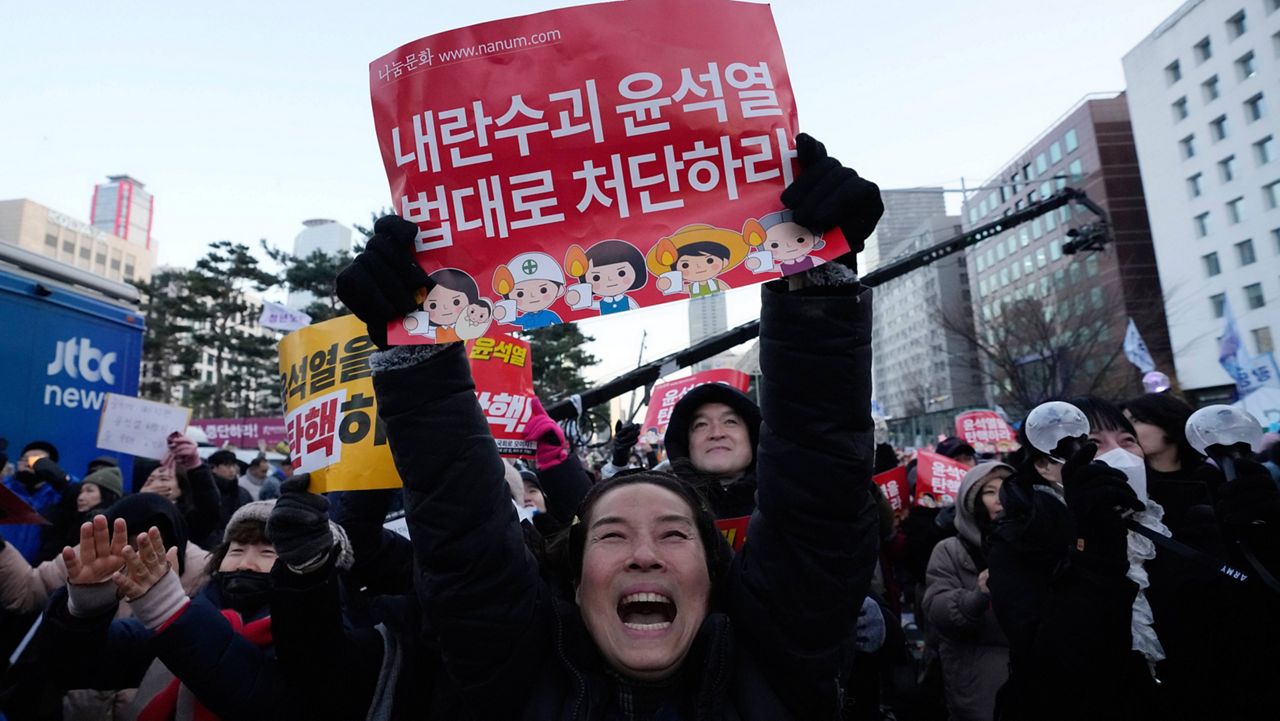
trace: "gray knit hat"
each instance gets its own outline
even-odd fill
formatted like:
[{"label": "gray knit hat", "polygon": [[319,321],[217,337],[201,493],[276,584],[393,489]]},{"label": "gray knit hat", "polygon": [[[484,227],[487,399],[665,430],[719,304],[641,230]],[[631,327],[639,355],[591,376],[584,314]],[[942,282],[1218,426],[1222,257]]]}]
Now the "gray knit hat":
[{"label": "gray knit hat", "polygon": [[95,485],[102,489],[113,491],[117,499],[124,495],[123,486],[123,478],[121,470],[114,466],[104,466],[86,476],[82,482]]},{"label": "gray knit hat", "polygon": [[275,499],[250,502],[242,506],[235,511],[229,520],[224,535],[224,542],[229,541],[235,528],[241,524],[248,522],[262,523],[264,535],[266,531],[266,525],[272,509],[276,503]]}]

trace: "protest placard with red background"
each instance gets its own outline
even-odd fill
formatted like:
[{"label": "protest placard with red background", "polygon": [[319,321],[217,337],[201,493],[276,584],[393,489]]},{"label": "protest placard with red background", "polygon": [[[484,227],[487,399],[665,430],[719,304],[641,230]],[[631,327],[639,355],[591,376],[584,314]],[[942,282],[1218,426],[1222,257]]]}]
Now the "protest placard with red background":
[{"label": "protest placard with red background", "polygon": [[722,534],[730,546],[735,552],[741,549],[746,540],[750,516],[744,516],[733,518],[716,520],[716,527]]},{"label": "protest placard with red background", "polygon": [[646,432],[655,428],[659,437],[664,436],[673,408],[680,399],[695,387],[712,382],[723,383],[744,392],[749,388],[750,378],[746,373],[732,369],[714,369],[697,373],[685,378],[658,384],[652,390],[643,428]]},{"label": "protest placard with red background", "polygon": [[508,457],[525,456],[532,457],[536,449],[536,442],[523,440],[523,431],[532,414],[535,395],[532,378],[532,359],[527,342],[510,336],[500,336],[495,338],[483,337],[467,343],[472,374],[476,385],[478,402],[485,414],[500,453]]},{"label": "protest placard with red background", "polygon": [[961,481],[969,469],[965,466],[945,456],[930,451],[920,450],[917,454],[917,475],[915,505],[930,506],[930,499],[925,498],[926,493],[930,496],[935,507],[956,502]]},{"label": "protest placard with red background", "polygon": [[906,505],[908,491],[907,484],[907,469],[903,465],[888,471],[875,475],[872,480],[879,485],[895,513],[901,512]]},{"label": "protest placard with red background", "polygon": [[427,343],[472,338],[496,329],[528,329],[705,295],[803,270],[848,250],[839,230],[797,241],[799,227],[781,214],[780,191],[793,180],[798,116],[778,37],[768,5],[720,0],[627,0],[551,11],[452,30],[412,41],[370,64],[370,84],[376,131],[396,213],[418,224],[418,262],[440,284],[405,321],[388,325],[391,343]]},{"label": "protest placard with red background", "polygon": [[957,415],[955,421],[956,434],[980,453],[1008,452],[1014,450],[1017,446],[1015,434],[1011,427],[994,411],[986,410],[974,410]]}]

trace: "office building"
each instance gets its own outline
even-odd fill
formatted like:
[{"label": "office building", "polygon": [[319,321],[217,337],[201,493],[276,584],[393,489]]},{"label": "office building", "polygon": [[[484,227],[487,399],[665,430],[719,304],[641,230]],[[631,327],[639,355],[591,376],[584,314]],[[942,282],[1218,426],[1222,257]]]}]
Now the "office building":
[{"label": "office building", "polygon": [[1161,283],[1167,294],[1166,309],[1179,387],[1198,403],[1230,401],[1236,392],[1234,381],[1218,363],[1218,339],[1224,332],[1228,307],[1234,316],[1242,342],[1251,354],[1271,353],[1280,327],[1280,142],[1280,82],[1280,0],[1194,0],[1184,4],[1123,58],[1128,100]]},{"label": "office building", "polygon": [[988,402],[1001,404],[1012,413],[1022,413],[1049,396],[1094,393],[1114,398],[1141,393],[1140,374],[1125,358],[1122,348],[1128,318],[1133,319],[1160,369],[1173,373],[1162,299],[1125,95],[1112,93],[1085,97],[995,172],[962,206],[967,229],[981,226],[1048,197],[1069,185],[1083,191],[1104,213],[1108,225],[1103,248],[1078,250],[1070,232],[1095,226],[1101,219],[1075,201],[981,242],[966,253],[973,294],[974,323],[987,390]]}]

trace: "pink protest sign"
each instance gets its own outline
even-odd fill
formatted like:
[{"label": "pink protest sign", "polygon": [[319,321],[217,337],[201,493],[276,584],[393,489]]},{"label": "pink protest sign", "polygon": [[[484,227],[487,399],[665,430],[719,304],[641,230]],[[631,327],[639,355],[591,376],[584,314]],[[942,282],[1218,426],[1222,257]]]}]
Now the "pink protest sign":
[{"label": "pink protest sign", "polygon": [[744,392],[749,388],[750,378],[746,373],[732,369],[714,369],[697,373],[685,378],[658,384],[652,389],[643,428],[646,432],[654,428],[659,437],[664,435],[673,410],[676,403],[695,387],[708,383],[723,383]]},{"label": "pink protest sign", "polygon": [[922,450],[917,452],[917,474],[915,506],[935,507],[954,503],[957,499],[960,483],[969,468],[945,456],[929,451]]},{"label": "pink protest sign", "polygon": [[221,446],[228,443],[239,448],[256,448],[260,440],[272,447],[286,439],[286,430],[283,418],[215,418],[211,419],[192,419],[190,425],[202,428],[212,445]]},{"label": "pink protest sign", "polygon": [[818,238],[794,223],[779,202],[780,191],[793,180],[797,115],[783,54],[768,5],[724,0],[630,0],[569,8],[471,26],[422,38],[370,63],[370,82],[375,126],[395,210],[418,225],[418,261],[437,284],[411,315],[388,326],[391,343],[428,343],[470,339],[493,331],[523,330],[707,295],[810,268],[849,249],[837,230]]},{"label": "pink protest sign", "polygon": [[959,414],[955,420],[956,434],[980,453],[1009,452],[1017,447],[1014,430],[995,412],[988,410],[976,410]]}]

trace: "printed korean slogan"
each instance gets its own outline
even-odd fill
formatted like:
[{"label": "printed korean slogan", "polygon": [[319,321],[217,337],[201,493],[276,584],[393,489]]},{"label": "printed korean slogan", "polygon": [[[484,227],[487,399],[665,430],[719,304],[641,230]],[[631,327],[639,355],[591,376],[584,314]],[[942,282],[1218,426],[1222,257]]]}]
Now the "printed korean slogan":
[{"label": "printed korean slogan", "polygon": [[905,506],[908,491],[907,482],[907,468],[903,465],[888,471],[875,475],[873,481],[878,484],[895,513],[900,513]]},{"label": "printed korean slogan", "polygon": [[274,418],[217,418],[192,420],[191,425],[203,429],[210,443],[216,446],[221,446],[228,443],[239,448],[255,448],[260,440],[272,447],[286,439],[284,423],[278,416]]},{"label": "printed korean slogan", "polygon": [[731,369],[715,369],[697,373],[688,377],[658,384],[652,389],[643,428],[647,432],[653,429],[660,438],[664,435],[674,407],[680,399],[695,387],[708,383],[716,382],[723,383],[744,392],[749,389],[750,377],[743,372]]},{"label": "printed korean slogan", "polygon": [[974,410],[957,415],[955,419],[956,434],[980,453],[1010,452],[1017,447],[1015,434],[1011,427],[994,411],[986,410]]},{"label": "printed korean slogan", "polygon": [[945,456],[933,452],[921,450],[917,454],[917,476],[915,506],[934,507],[952,504],[956,501],[960,484],[968,468]]},{"label": "printed korean slogan", "polygon": [[[310,472],[313,492],[400,487],[376,405],[368,359],[376,349],[362,322],[350,315],[306,327],[287,336],[279,343],[281,386],[286,413],[284,421],[294,473]],[[530,416],[533,395],[532,362],[527,343],[513,338],[481,338],[468,348],[478,398],[503,455],[532,455],[534,446],[521,440],[521,433]]]},{"label": "printed korean slogan", "polygon": [[779,193],[793,180],[797,115],[780,44],[768,5],[717,0],[631,0],[569,8],[476,25],[422,38],[370,63],[370,84],[376,131],[396,213],[418,224],[418,261],[437,283],[414,313],[389,325],[388,339],[395,344],[464,340],[514,329],[530,329],[701,296],[811,268],[848,250],[838,230],[819,238],[796,224],[780,204]]}]

